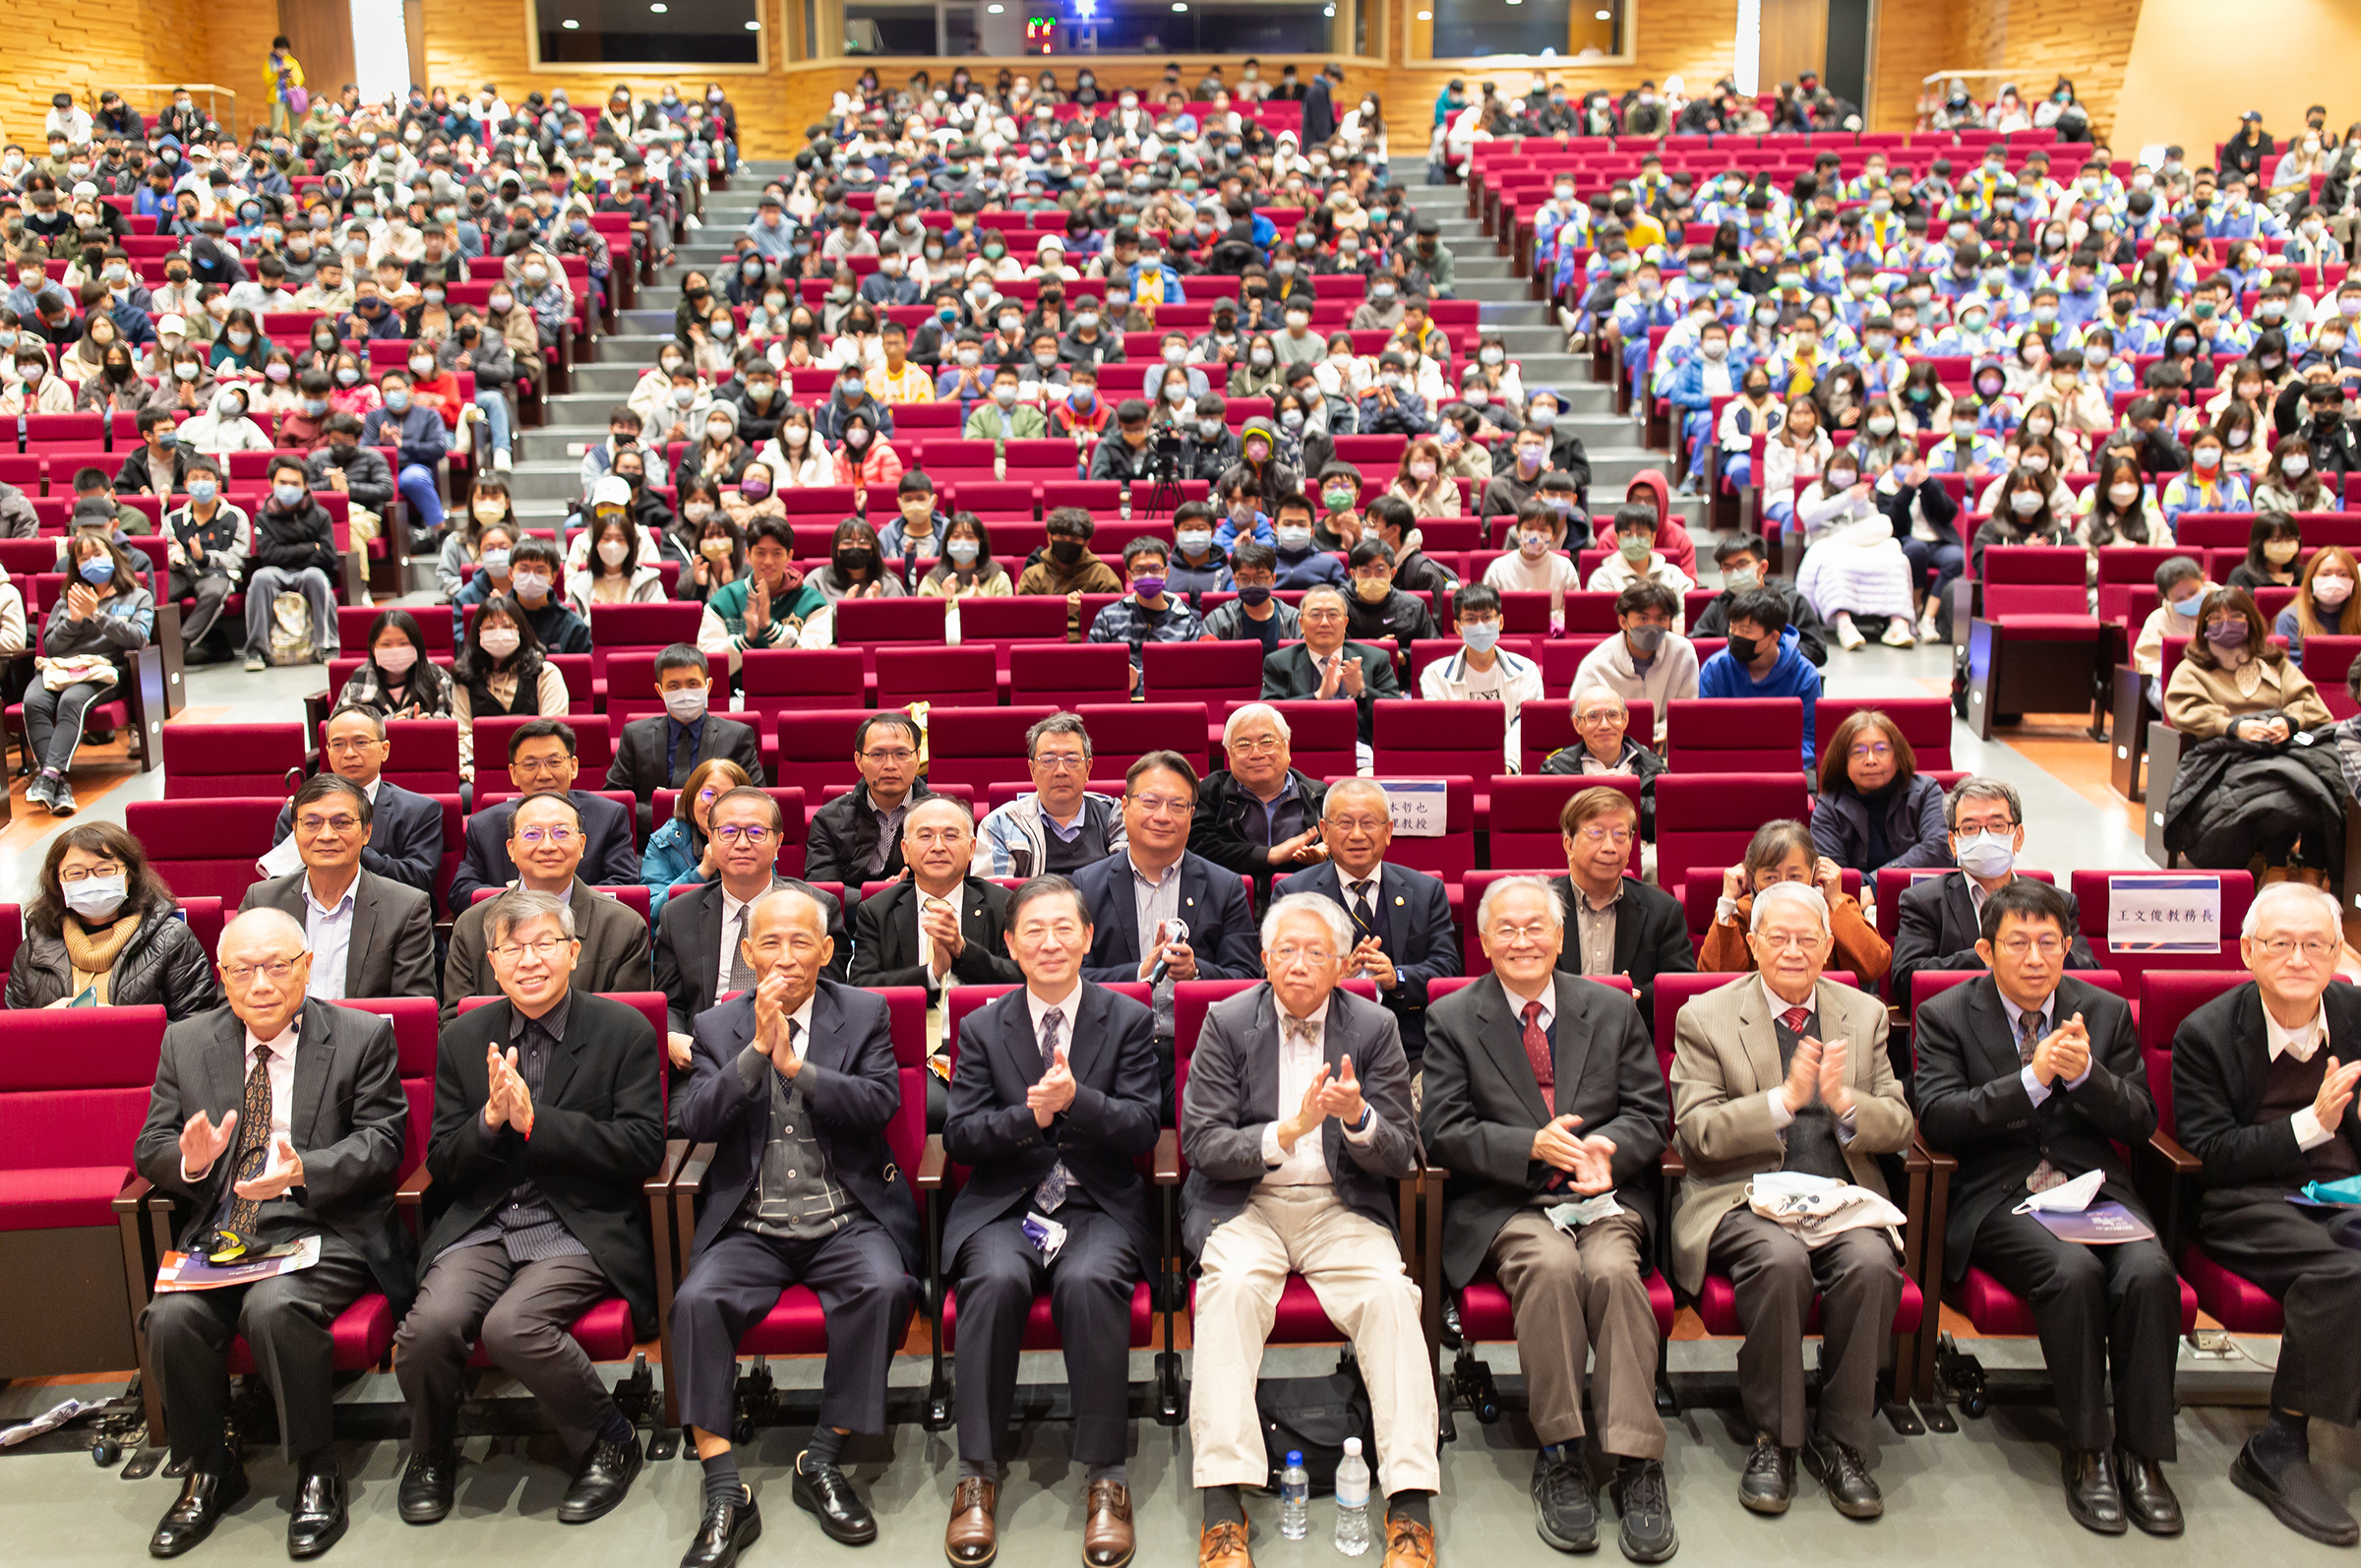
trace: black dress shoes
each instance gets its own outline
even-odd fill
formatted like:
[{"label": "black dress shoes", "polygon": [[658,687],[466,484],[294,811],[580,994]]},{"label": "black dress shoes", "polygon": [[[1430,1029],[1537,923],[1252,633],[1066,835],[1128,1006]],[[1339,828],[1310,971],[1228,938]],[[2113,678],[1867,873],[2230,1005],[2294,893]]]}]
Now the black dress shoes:
[{"label": "black dress shoes", "polygon": [[560,1523],[574,1525],[589,1523],[606,1515],[623,1501],[642,1464],[642,1451],[636,1437],[627,1442],[594,1441],[557,1513]]},{"label": "black dress shoes", "polygon": [[737,1498],[708,1502],[696,1536],[682,1560],[681,1568],[731,1568],[743,1548],[760,1538],[761,1518],[751,1492],[742,1485]]},{"label": "black dress shoes", "polygon": [[2102,1450],[2068,1450],[2062,1459],[2062,1476],[2071,1516],[2086,1529],[2101,1535],[2116,1536],[2125,1534],[2128,1528],[2123,1500],[2108,1453]]},{"label": "black dress shoes", "polygon": [[206,1539],[221,1516],[245,1497],[250,1487],[241,1462],[233,1458],[223,1470],[212,1470],[201,1465],[189,1473],[176,1500],[163,1517],[151,1538],[150,1554],[157,1558],[175,1558]]},{"label": "black dress shoes", "polygon": [[2250,1439],[2232,1464],[2231,1478],[2239,1488],[2265,1502],[2281,1523],[2305,1537],[2330,1545],[2351,1546],[2361,1539],[2361,1529],[2350,1514],[2331,1496],[2307,1459],[2281,1462],[2274,1472],[2256,1459],[2254,1441]]},{"label": "black dress shoes", "polygon": [[818,1517],[823,1534],[843,1544],[867,1544],[877,1539],[878,1523],[841,1468],[834,1464],[814,1464],[807,1470],[805,1456],[799,1453],[793,1477],[792,1495],[795,1504]]},{"label": "black dress shoes", "polygon": [[2184,1531],[2184,1520],[2178,1500],[2165,1478],[2158,1462],[2118,1447],[2113,1457],[2125,1511],[2131,1523],[2145,1533],[2159,1537],[2179,1537]]},{"label": "black dress shoes", "polygon": [[323,1555],[340,1539],[348,1526],[347,1489],[339,1470],[307,1474],[300,1478],[288,1526],[288,1549],[291,1559],[304,1560]]},{"label": "black dress shoes", "polygon": [[442,1521],[454,1507],[457,1462],[456,1449],[415,1450],[407,1462],[398,1489],[398,1510],[401,1518],[411,1525],[429,1525]]},{"label": "black dress shoes", "polygon": [[1883,1517],[1882,1495],[1861,1453],[1832,1438],[1816,1435],[1803,1451],[1803,1461],[1810,1474],[1821,1482],[1835,1508],[1846,1517],[1860,1520],[1873,1520]]},{"label": "black dress shoes", "polygon": [[1739,1489],[1740,1503],[1748,1510],[1759,1514],[1783,1515],[1789,1506],[1793,1482],[1793,1452],[1783,1447],[1771,1433],[1758,1433],[1748,1460],[1742,1472]]}]

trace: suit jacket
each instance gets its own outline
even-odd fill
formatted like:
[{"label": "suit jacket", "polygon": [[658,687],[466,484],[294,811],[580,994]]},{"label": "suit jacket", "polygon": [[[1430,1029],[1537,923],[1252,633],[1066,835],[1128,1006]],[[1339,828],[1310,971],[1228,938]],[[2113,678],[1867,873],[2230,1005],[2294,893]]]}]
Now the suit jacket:
[{"label": "suit jacket", "polygon": [[[1279,1105],[1279,1021],[1273,991],[1266,983],[1210,1006],[1188,1068],[1179,1118],[1181,1150],[1190,1169],[1182,1193],[1182,1239],[1189,1253],[1199,1253],[1214,1228],[1240,1213],[1268,1171],[1263,1155],[1264,1127],[1299,1108]],[[1349,1054],[1375,1120],[1375,1135],[1364,1145],[1348,1140],[1335,1116],[1326,1117],[1318,1132],[1337,1196],[1350,1208],[1394,1232],[1397,1218],[1390,1183],[1412,1175],[1420,1159],[1417,1117],[1412,1106],[1410,1071],[1391,1013],[1341,989],[1332,993],[1321,1041],[1333,1076]]]},{"label": "suit jacket", "polygon": [[[1273,873],[1268,847],[1248,836],[1245,825],[1250,814],[1262,812],[1261,803],[1226,769],[1214,771],[1201,781],[1189,838],[1189,850],[1221,867],[1253,877],[1255,906],[1266,907],[1271,895]],[[1291,767],[1288,771],[1302,806],[1302,829],[1317,825],[1324,803],[1326,785]]]},{"label": "suit jacket", "polygon": [[[581,947],[576,957],[572,988],[578,993],[626,993],[650,991],[648,927],[634,909],[577,877],[568,897]],[[464,910],[453,924],[445,972],[442,1019],[447,1026],[457,1016],[459,1002],[467,996],[499,995],[499,987],[488,960],[483,927],[489,900]]]},{"label": "suit jacket", "polygon": [[533,1098],[533,1130],[529,1142],[511,1125],[490,1133],[481,1122],[487,1090],[486,1050],[513,1045],[514,1009],[505,1001],[474,1010],[443,1030],[438,1052],[433,1131],[426,1158],[433,1181],[425,1195],[425,1237],[420,1256],[421,1278],[437,1256],[496,1213],[519,1183],[528,1179],[631,1306],[639,1334],[655,1327],[655,1265],[642,1182],[660,1167],[664,1150],[663,1048],[642,1013],[631,1006],[578,991],[571,998],[565,1036],[547,1063],[541,1089]]},{"label": "suit jacket", "polygon": [[[1899,926],[1893,949],[1889,995],[1907,1010],[1910,999],[1910,976],[1918,970],[1972,970],[1986,967],[1973,949],[1981,934],[1968,876],[1964,872],[1953,871],[1919,878],[1907,887],[1899,900]],[[2098,967],[2086,940],[2078,935],[2066,954],[2066,968],[2091,970]],[[2066,895],[2079,925],[2079,910],[2070,891]]]},{"label": "suit jacket", "polygon": [[[361,852],[361,864],[365,872],[419,889],[432,897],[444,851],[443,807],[435,800],[381,780],[373,805],[371,841]],[[284,841],[292,830],[292,802],[280,812],[272,832],[272,846]]]},{"label": "suit jacket", "polygon": [[[1449,1172],[1442,1263],[1447,1284],[1461,1288],[1480,1271],[1500,1229],[1559,1173],[1532,1157],[1532,1137],[1552,1118],[1524,1049],[1520,1005],[1493,975],[1451,993],[1431,1010],[1423,1075],[1422,1135],[1431,1163]],[[1661,1159],[1669,1131],[1664,1077],[1649,1030],[1620,994],[1560,972],[1552,1004],[1554,1114],[1581,1116],[1578,1136],[1604,1136],[1615,1143],[1612,1165],[1617,1202],[1653,1229],[1657,1221]]]},{"label": "suit jacket", "polygon": [[[2251,981],[2193,1011],[2175,1031],[2171,1054],[2176,1138],[2205,1165],[2199,1178],[2207,1188],[2299,1189],[2313,1174],[2285,1116],[2259,1123],[2269,1062],[2264,1004],[2258,987]],[[2335,980],[2324,995],[2331,1041],[2323,1048],[2349,1061],[2361,1048],[2361,988]],[[2361,1151],[2361,1096],[2333,1131]]]},{"label": "suit jacket", "polygon": [[[811,1109],[830,1176],[891,1236],[911,1276],[922,1273],[920,1226],[910,1184],[914,1176],[898,1168],[884,1134],[901,1102],[887,1004],[884,999],[823,978],[817,988],[799,1084]],[[691,1083],[675,1109],[684,1135],[716,1145],[691,1257],[692,1265],[737,1214],[757,1179],[768,1132],[769,1105],[767,1078],[751,1094],[741,1076],[739,1058],[756,1034],[755,998],[745,994],[696,1019]]]},{"label": "suit jacket", "polygon": [[[668,899],[659,917],[653,942],[653,987],[667,995],[668,1028],[673,1033],[692,1034],[695,1018],[715,1004],[721,951],[724,886],[717,880]],[[795,886],[815,898],[827,912],[828,933],[836,947],[826,973],[829,980],[845,979],[851,942],[847,938],[840,901],[819,888],[774,874],[774,885]]]},{"label": "suit jacket", "polygon": [[[1180,862],[1179,915],[1190,927],[1187,940],[1197,956],[1197,976],[1201,979],[1260,979],[1259,938],[1240,877],[1186,851]],[[1085,979],[1106,983],[1138,981],[1141,958],[1129,854],[1110,856],[1076,872],[1072,878],[1089,911],[1094,928],[1092,947],[1083,971]]]},{"label": "suit jacket", "polygon": [[2051,1015],[2053,1028],[2081,1013],[2090,1039],[2091,1068],[2079,1088],[2058,1081],[2037,1109],[2026,1091],[2015,1035],[1995,980],[1989,974],[1946,991],[1918,1011],[1913,1028],[1917,1064],[1914,1082],[1920,1129],[1927,1143],[1956,1157],[1945,1238],[1946,1280],[1964,1277],[1977,1231],[1996,1206],[2015,1199],[2025,1180],[2045,1158],[2064,1176],[2104,1171],[2103,1196],[2145,1213],[2115,1145],[2144,1143],[2158,1122],[2128,1005],[2121,997],[2069,976],[2059,981]]},{"label": "suit jacket", "polygon": [[1150,1008],[1087,981],[1069,997],[1068,1063],[1076,1082],[1075,1100],[1045,1128],[1038,1124],[1024,1097],[1045,1070],[1023,985],[964,1020],[959,1033],[942,1137],[947,1158],[973,1168],[951,1204],[940,1256],[949,1261],[972,1234],[1023,1205],[1059,1161],[1094,1203],[1124,1229],[1143,1263],[1154,1256],[1145,1189],[1134,1160],[1154,1147],[1163,1118],[1162,1084]]},{"label": "suit jacket", "polygon": [[[391,1018],[309,998],[299,1013],[288,1137],[303,1162],[305,1183],[298,1196],[265,1205],[265,1229],[285,1236],[319,1233],[335,1236],[365,1258],[397,1322],[414,1296],[415,1272],[407,1231],[395,1219],[394,1194],[402,1164],[408,1116]],[[245,1026],[226,1003],[166,1028],[147,1117],[134,1155],[138,1172],[174,1202],[176,1245],[187,1250],[210,1225],[230,1183],[234,1145],[195,1183],[183,1180],[178,1141],[186,1122],[201,1110],[215,1123],[242,1105],[245,1070]]]},{"label": "suit jacket", "polygon": [[[1748,1179],[1784,1168],[1785,1135],[1773,1125],[1769,1097],[1784,1081],[1774,1021],[1760,976],[1749,974],[1688,1002],[1678,1015],[1671,1077],[1675,1141],[1687,1168],[1673,1204],[1669,1236],[1676,1284],[1692,1295],[1701,1288],[1711,1236],[1726,1213],[1744,1204]],[[1899,1153],[1909,1145],[1914,1122],[1888,1057],[1886,1006],[1868,994],[1822,979],[1814,990],[1822,1040],[1846,1039],[1847,1078],[1855,1100],[1855,1135],[1845,1151],[1852,1181],[1882,1194],[1887,1190],[1874,1155]]]},{"label": "suit jacket", "polygon": [[671,722],[668,714],[651,715],[627,722],[612,756],[604,787],[612,791],[630,791],[637,797],[638,830],[643,834],[652,829],[652,793],[657,789],[683,783],[696,764],[716,757],[734,762],[746,771],[754,786],[766,784],[757,731],[747,724],[709,711],[703,720],[695,755],[680,757],[673,773],[666,768],[667,729]]},{"label": "suit jacket", "polygon": [[[1458,975],[1462,968],[1460,943],[1450,914],[1447,887],[1438,878],[1408,868],[1382,864],[1374,903],[1380,943],[1396,966],[1397,986],[1379,998],[1399,1024],[1405,1051],[1416,1069],[1425,1048],[1427,991],[1430,980]],[[1291,874],[1277,884],[1277,894],[1317,893],[1349,909],[1344,878],[1333,863],[1324,863]]]},{"label": "suit jacket", "polygon": [[[434,920],[430,896],[421,890],[361,869],[357,874],[344,979],[344,995],[349,997],[436,997]],[[306,919],[305,868],[250,886],[241,903],[240,912],[262,907],[280,909],[301,925]]]},{"label": "suit jacket", "polygon": [[[577,789],[567,793],[580,813],[587,846],[577,869],[582,879],[598,886],[622,886],[639,883],[641,863],[635,842],[632,815],[623,807],[596,794]],[[449,893],[452,909],[462,913],[469,907],[476,888],[507,886],[517,874],[506,849],[515,798],[473,813],[466,818],[465,849]]]},{"label": "suit jacket", "polygon": [[[875,878],[865,871],[878,846],[879,830],[866,783],[830,802],[812,816],[807,835],[806,876],[814,880],[845,882],[856,886],[866,880],[886,880],[901,876],[905,866],[899,840],[889,846],[883,867]],[[904,799],[910,807],[933,795],[922,778]]]},{"label": "suit jacket", "polygon": [[[1321,674],[1309,650],[1300,642],[1276,649],[1264,659],[1261,696],[1266,700],[1314,699],[1321,684]],[[1365,643],[1347,640],[1341,652],[1362,665],[1364,685],[1362,695],[1353,699],[1358,709],[1360,740],[1366,745],[1373,739],[1373,700],[1402,696],[1388,652]]]},{"label": "suit jacket", "polygon": [[[1691,973],[1697,970],[1695,951],[1689,935],[1685,913],[1679,901],[1657,887],[1627,876],[1616,906],[1616,936],[1613,954],[1614,971],[1632,979],[1642,1020],[1654,1020],[1654,982],[1660,973]],[[1582,972],[1578,936],[1578,893],[1569,874],[1561,874],[1549,882],[1564,911],[1565,940],[1558,962],[1559,969],[1576,974]]]},{"label": "suit jacket", "polygon": [[[918,959],[918,903],[916,883],[905,878],[858,906],[849,983],[866,988],[924,986],[932,995],[938,994],[938,982]],[[956,896],[965,945],[948,972],[961,984],[1018,984],[1023,973],[1006,956],[1005,912],[1008,890],[970,874]]]}]

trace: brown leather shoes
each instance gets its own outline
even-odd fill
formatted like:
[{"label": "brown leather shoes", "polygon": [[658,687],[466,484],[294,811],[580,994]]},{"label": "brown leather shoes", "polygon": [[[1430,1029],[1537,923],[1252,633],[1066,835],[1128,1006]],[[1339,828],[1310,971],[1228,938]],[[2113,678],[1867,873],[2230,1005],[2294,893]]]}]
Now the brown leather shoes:
[{"label": "brown leather shoes", "polygon": [[1089,1485],[1087,1517],[1083,1540],[1083,1559],[1088,1568],[1123,1568],[1131,1561],[1135,1547],[1131,1504],[1126,1485],[1113,1480],[1100,1480]]},{"label": "brown leather shoes", "polygon": [[1435,1568],[1436,1552],[1433,1532],[1428,1526],[1406,1520],[1389,1519],[1386,1524],[1387,1547],[1381,1568]]},{"label": "brown leather shoes", "polygon": [[997,1556],[996,1482],[980,1478],[959,1478],[955,1486],[945,1538],[945,1556],[953,1568],[983,1568]]},{"label": "brown leather shoes", "polygon": [[1200,1568],[1253,1568],[1248,1548],[1248,1528],[1242,1523],[1227,1521],[1202,1527],[1200,1541]]}]

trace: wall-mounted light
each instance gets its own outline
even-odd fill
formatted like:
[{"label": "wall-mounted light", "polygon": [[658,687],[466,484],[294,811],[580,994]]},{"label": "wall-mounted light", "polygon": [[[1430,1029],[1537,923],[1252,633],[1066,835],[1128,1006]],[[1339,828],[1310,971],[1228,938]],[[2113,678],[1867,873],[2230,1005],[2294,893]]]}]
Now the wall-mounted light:
[{"label": "wall-mounted light", "polygon": [[577,30],[579,27],[579,21],[572,19],[561,22],[562,29],[569,30]]},{"label": "wall-mounted light", "polygon": [[1431,11],[1421,11],[1417,13],[1417,20],[1423,22],[1429,22],[1433,19]]},{"label": "wall-mounted light", "polygon": [[987,14],[997,16],[1004,13],[1004,6],[1000,4],[987,5]]},{"label": "wall-mounted light", "polygon": [[665,14],[668,10],[668,5],[661,3],[652,3],[649,7],[651,13],[660,15]]},{"label": "wall-mounted light", "polygon": [[1612,20],[1612,12],[1607,10],[1600,10],[1595,12],[1595,21],[1607,22]]},{"label": "wall-mounted light", "polygon": [[1175,13],[1184,13],[1188,11],[1189,7],[1183,0],[1175,0],[1172,9]]},{"label": "wall-mounted light", "polygon": [[757,20],[749,20],[744,25],[746,30],[755,31],[761,31],[761,23]]}]

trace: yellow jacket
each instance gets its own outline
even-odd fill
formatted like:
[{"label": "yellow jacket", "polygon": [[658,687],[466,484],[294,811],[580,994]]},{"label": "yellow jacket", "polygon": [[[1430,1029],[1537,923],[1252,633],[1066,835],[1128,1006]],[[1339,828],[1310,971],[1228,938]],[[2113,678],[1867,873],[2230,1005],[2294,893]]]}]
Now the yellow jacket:
[{"label": "yellow jacket", "polygon": [[304,87],[305,79],[300,63],[290,50],[281,53],[275,63],[266,54],[265,75],[267,90],[275,98],[284,89]]}]

